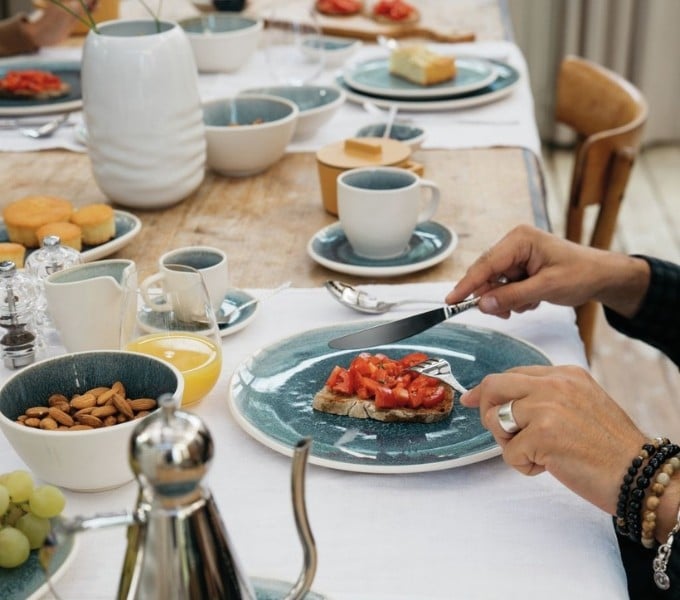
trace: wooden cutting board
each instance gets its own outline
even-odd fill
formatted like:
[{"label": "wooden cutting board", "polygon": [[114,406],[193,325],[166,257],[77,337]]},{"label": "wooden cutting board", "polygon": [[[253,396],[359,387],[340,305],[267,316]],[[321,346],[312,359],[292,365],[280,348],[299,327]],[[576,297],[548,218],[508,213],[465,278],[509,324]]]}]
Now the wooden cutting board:
[{"label": "wooden cutting board", "polygon": [[[365,0],[364,10],[359,14],[348,16],[330,16],[314,11],[314,15],[324,34],[329,35],[354,38],[366,41],[375,41],[379,35],[400,39],[412,37],[434,41],[455,43],[474,41],[478,36],[469,28],[450,25],[461,21],[447,1],[443,9],[439,3],[413,2],[421,15],[416,23],[381,23],[372,18],[370,11],[373,1]],[[276,19],[292,19],[305,20],[309,19],[310,2],[306,0],[291,0],[286,3],[275,4]],[[267,16],[269,6],[262,0],[251,0],[248,5],[247,13]]]}]

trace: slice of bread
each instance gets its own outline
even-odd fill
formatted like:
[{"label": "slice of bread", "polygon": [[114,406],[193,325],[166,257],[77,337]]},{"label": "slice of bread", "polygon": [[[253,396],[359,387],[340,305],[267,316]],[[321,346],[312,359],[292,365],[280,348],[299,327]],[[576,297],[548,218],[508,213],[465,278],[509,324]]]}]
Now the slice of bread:
[{"label": "slice of bread", "polygon": [[453,57],[441,55],[431,51],[422,45],[412,45],[408,46],[402,46],[392,51],[389,62],[389,73],[420,85],[426,86],[444,82],[453,79],[457,73]]},{"label": "slice of bread", "polygon": [[34,69],[32,70],[10,70],[0,81],[0,97],[33,100],[45,100],[66,95],[70,92],[70,85],[51,72]]},{"label": "slice of bread", "polygon": [[335,393],[325,386],[314,397],[312,406],[316,410],[337,415],[363,419],[372,419],[385,422],[431,423],[443,420],[449,416],[453,408],[454,398],[454,390],[445,384],[445,398],[438,404],[431,408],[408,408],[404,407],[385,409],[379,409],[375,407],[375,402],[371,399],[363,399],[356,396],[347,396]]}]

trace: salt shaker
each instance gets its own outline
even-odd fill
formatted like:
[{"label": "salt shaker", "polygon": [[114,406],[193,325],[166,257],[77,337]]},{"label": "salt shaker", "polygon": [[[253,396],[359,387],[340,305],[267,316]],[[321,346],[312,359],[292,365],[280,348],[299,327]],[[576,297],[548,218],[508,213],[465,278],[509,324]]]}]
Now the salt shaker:
[{"label": "salt shaker", "polygon": [[15,263],[11,261],[1,261],[0,266],[0,325],[5,331],[0,340],[0,349],[5,367],[12,369],[17,369],[32,363],[35,359],[36,342],[35,325],[33,318],[36,304],[40,295],[38,285],[32,276],[17,271]]},{"label": "salt shaker", "polygon": [[43,281],[51,274],[72,266],[82,263],[81,254],[77,250],[61,244],[59,236],[51,235],[43,238],[41,248],[35,251],[28,256],[25,263],[25,271],[33,276],[37,282],[39,294],[35,307],[36,330],[38,335],[37,345],[39,349],[48,356],[51,348],[62,347],[61,338],[48,313]]},{"label": "salt shaker", "polygon": [[44,237],[42,241],[43,245],[40,249],[35,251],[27,257],[25,265],[26,271],[41,281],[51,274],[82,262],[80,253],[76,250],[67,246],[62,245],[59,237],[54,235]]}]

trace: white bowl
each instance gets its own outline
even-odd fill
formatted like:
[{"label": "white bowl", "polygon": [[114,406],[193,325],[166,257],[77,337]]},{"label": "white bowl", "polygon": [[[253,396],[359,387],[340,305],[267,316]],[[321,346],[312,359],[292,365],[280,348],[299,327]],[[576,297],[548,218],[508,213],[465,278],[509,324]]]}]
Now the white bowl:
[{"label": "white bowl", "polygon": [[214,100],[204,103],[203,112],[207,144],[207,163],[210,168],[224,175],[238,177],[254,175],[265,170],[281,158],[294,134],[299,112],[296,104],[289,100],[272,96],[252,94]]},{"label": "white bowl", "polygon": [[342,65],[347,59],[351,57],[362,44],[361,40],[355,39],[323,35],[318,38],[306,41],[302,46],[303,52],[309,56],[314,57],[320,52],[324,55],[324,63],[326,67],[336,67]]},{"label": "white bowl", "polygon": [[241,93],[252,94],[262,94],[285,98],[295,103],[300,111],[295,132],[295,139],[303,139],[311,136],[333,116],[346,100],[346,93],[339,88],[332,86],[304,85],[300,86],[274,86],[248,89]]},{"label": "white bowl", "polygon": [[28,408],[37,405],[45,405],[49,396],[58,392],[68,397],[101,386],[110,386],[116,381],[121,381],[126,388],[128,398],[156,398],[165,393],[170,393],[180,402],[184,385],[182,375],[175,367],[157,358],[132,352],[103,350],[68,354],[31,364],[12,375],[0,389],[0,428],[18,455],[37,478],[47,483],[77,491],[97,491],[115,488],[132,480],[133,474],[129,465],[129,443],[134,428],[141,423],[139,419],[86,431],[52,431],[29,427],[16,423],[16,418]]},{"label": "white bowl", "polygon": [[186,34],[191,44],[198,69],[202,72],[228,72],[237,70],[247,62],[255,51],[258,45],[263,27],[263,20],[232,14],[212,13],[201,16],[183,20],[178,22]]}]

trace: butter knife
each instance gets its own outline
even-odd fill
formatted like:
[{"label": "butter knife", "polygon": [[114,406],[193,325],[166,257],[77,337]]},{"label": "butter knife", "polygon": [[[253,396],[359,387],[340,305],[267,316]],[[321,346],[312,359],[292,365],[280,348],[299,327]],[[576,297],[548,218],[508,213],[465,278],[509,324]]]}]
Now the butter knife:
[{"label": "butter knife", "polygon": [[476,306],[481,298],[476,297],[451,305],[447,305],[401,319],[378,325],[333,339],[329,343],[330,348],[343,350],[365,348],[390,343],[413,336],[434,326],[458,314]]}]

